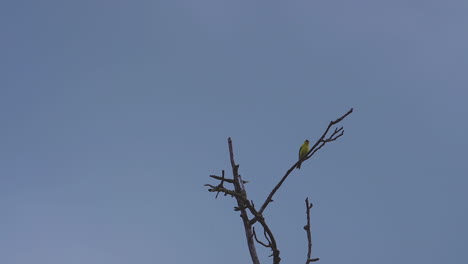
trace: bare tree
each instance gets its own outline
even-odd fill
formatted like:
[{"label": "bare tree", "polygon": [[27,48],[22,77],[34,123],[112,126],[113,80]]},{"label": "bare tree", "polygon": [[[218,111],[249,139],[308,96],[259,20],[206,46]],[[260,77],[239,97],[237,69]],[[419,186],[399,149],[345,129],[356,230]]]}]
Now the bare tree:
[{"label": "bare tree", "polygon": [[[224,169],[221,176],[213,175],[209,176],[212,178],[221,182],[217,185],[205,184],[208,188],[208,192],[217,192],[216,199],[220,193],[236,198],[237,205],[233,210],[239,211],[243,224],[249,250],[253,264],[260,264],[256,251],[255,242],[271,250],[273,259],[273,264],[279,264],[281,260],[280,253],[274,234],[264,218],[263,213],[271,202],[273,202],[273,197],[288,177],[300,162],[303,162],[309,159],[326,144],[334,141],[341,137],[344,133],[343,127],[336,128],[330,133],[331,129],[353,112],[352,107],[349,111],[337,119],[330,122],[322,135],[310,149],[306,156],[299,160],[289,168],[281,179],[272,190],[259,209],[256,208],[254,202],[248,199],[247,192],[245,188],[246,181],[244,181],[239,173],[239,166],[234,159],[234,153],[232,140],[228,137],[228,144],[233,178],[226,178]],[[307,222],[304,227],[308,241],[308,250],[305,264],[319,260],[319,258],[312,258],[312,241],[310,221],[310,210],[313,205],[309,201],[306,197],[306,214]],[[265,241],[259,239],[255,230],[254,224],[259,224],[262,228]],[[233,186],[233,189],[226,188],[223,184],[229,184]]]}]

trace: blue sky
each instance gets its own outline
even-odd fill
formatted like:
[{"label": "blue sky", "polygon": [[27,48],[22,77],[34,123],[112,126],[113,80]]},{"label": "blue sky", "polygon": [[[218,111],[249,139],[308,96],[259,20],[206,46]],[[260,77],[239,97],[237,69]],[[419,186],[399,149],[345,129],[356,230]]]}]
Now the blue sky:
[{"label": "blue sky", "polygon": [[[7,1],[0,2],[0,211],[0,264],[143,263],[250,263],[241,222],[229,196],[216,199],[202,185],[213,182],[207,176],[229,169],[227,137],[232,137],[241,173],[248,183],[249,197],[259,205],[288,168],[296,161],[298,148],[304,139],[317,140],[328,122],[354,107],[355,112],[344,121],[345,135],[339,141],[329,145],[290,176],[265,214],[278,241],[284,263],[305,263],[306,249],[304,198],[308,197],[314,204],[311,221],[315,255],[324,263],[462,263],[468,242],[467,140],[468,56],[468,1],[343,1],[224,1],[220,0],[180,1]],[[257,248],[264,263],[270,263],[268,250]]]}]

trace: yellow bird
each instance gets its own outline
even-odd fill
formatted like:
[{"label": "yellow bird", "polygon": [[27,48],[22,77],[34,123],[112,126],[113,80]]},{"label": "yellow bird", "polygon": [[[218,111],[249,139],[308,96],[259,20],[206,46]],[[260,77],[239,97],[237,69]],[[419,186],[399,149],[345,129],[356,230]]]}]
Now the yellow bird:
[{"label": "yellow bird", "polygon": [[306,139],[300,148],[299,153],[299,164],[295,167],[298,169],[302,168],[301,167],[302,159],[306,157],[306,156],[309,151],[309,141],[307,140]]}]

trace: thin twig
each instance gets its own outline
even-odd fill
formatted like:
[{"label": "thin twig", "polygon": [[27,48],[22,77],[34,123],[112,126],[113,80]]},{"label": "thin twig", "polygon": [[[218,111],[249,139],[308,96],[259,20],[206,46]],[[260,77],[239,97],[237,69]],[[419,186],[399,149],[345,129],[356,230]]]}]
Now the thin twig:
[{"label": "thin twig", "polygon": [[305,201],[306,205],[307,224],[304,226],[304,230],[305,230],[307,234],[308,244],[308,250],[306,264],[309,264],[310,262],[314,262],[319,260],[319,258],[317,258],[311,259],[312,251],[312,239],[311,235],[310,216],[310,210],[313,206],[313,205],[311,202],[310,204],[307,197]]},{"label": "thin twig", "polygon": [[257,242],[263,246],[267,248],[270,248],[271,247],[271,243],[267,244],[263,242],[258,239],[255,231],[255,227],[253,227],[253,231],[254,237]]},{"label": "thin twig", "polygon": [[[330,122],[326,130],[309,151],[306,158],[303,160],[306,160],[310,158],[316,151],[317,150],[315,150],[320,143],[327,143],[323,141],[325,137],[328,133],[331,127],[336,124],[340,122],[354,111],[352,107],[349,111],[339,118],[333,121],[330,121]],[[334,140],[329,140],[332,141],[333,141],[342,136],[344,132],[343,127],[340,127],[338,130],[342,132],[341,134],[337,136]],[[332,135],[333,136],[338,132],[336,128],[335,131]],[[320,148],[324,145],[326,144],[323,144]]]},{"label": "thin twig", "polygon": [[[225,179],[225,172],[226,171],[222,170],[222,174],[221,181],[219,185],[219,186],[223,187],[223,186]],[[217,198],[220,192],[218,190],[218,192],[215,197],[215,199]]]},{"label": "thin twig", "polygon": [[[218,180],[233,184],[234,182],[234,180],[232,179],[225,178],[215,175],[210,175],[210,177],[215,179]],[[242,180],[243,185],[244,184],[249,183],[249,181]],[[224,173],[224,170],[223,171]]]}]

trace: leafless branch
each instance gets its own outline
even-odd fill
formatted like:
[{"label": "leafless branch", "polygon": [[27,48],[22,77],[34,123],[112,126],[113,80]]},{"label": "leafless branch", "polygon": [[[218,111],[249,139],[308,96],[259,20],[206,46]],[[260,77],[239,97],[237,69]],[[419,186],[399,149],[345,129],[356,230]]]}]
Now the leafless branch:
[{"label": "leafless branch", "polygon": [[[223,178],[224,176],[224,169],[223,171],[223,175],[222,177],[215,175],[210,175],[210,177],[221,181],[224,182],[230,183],[233,184],[234,182],[234,180],[233,179]],[[250,182],[248,181],[243,180],[242,183],[245,184]]]},{"label": "leafless branch", "polygon": [[[240,215],[243,222],[248,246],[251,257],[254,264],[260,264],[256,251],[255,245],[255,241],[263,246],[272,249],[273,264],[279,264],[281,260],[280,256],[280,252],[277,246],[276,240],[263,215],[264,209],[273,201],[273,197],[286,179],[300,162],[302,162],[310,158],[327,143],[336,140],[344,134],[344,127],[336,128],[329,136],[328,133],[332,126],[340,122],[353,112],[352,107],[348,112],[339,118],[330,122],[327,128],[323,134],[312,147],[304,158],[296,162],[286,173],[270,193],[258,212],[255,208],[254,202],[248,199],[246,190],[244,185],[249,181],[244,181],[239,173],[239,165],[235,163],[234,156],[233,146],[231,138],[228,138],[229,151],[233,177],[232,179],[225,178],[223,169],[222,176],[210,175],[211,178],[221,181],[218,185],[204,184],[209,187],[208,192],[217,192],[216,198],[220,192],[233,197],[237,200],[237,205],[233,210],[240,211]],[[307,214],[307,225],[303,227],[306,230],[309,243],[308,246],[308,252],[306,264],[320,260],[317,258],[311,258],[312,252],[312,241],[310,227],[310,210],[312,206],[306,198]],[[262,226],[264,236],[268,243],[263,242],[259,240],[253,226],[256,222]],[[224,183],[233,184],[234,190],[225,188]],[[249,221],[248,212],[253,216]]]},{"label": "leafless branch", "polygon": [[[281,259],[279,256],[280,251],[278,250],[276,241],[272,231],[266,222],[262,214],[255,209],[253,202],[248,200],[244,185],[245,181],[244,182],[238,172],[239,165],[235,164],[232,142],[231,138],[228,138],[228,142],[230,155],[231,165],[233,173],[233,180],[224,178],[224,173],[222,177],[214,175],[209,176],[222,182],[216,186],[209,184],[204,185],[210,187],[207,191],[220,193],[221,192],[236,198],[237,202],[237,206],[235,207],[235,211],[240,211],[243,222],[250,254],[254,264],[259,264],[259,263],[253,239],[257,240],[256,234],[254,234],[253,225],[257,222],[261,225],[264,230],[264,234],[272,251],[273,261],[274,264],[279,264]],[[234,190],[229,190],[223,186],[224,181],[234,184]],[[248,219],[247,210],[253,215],[252,221]]]},{"label": "leafless branch", "polygon": [[[255,227],[253,227],[253,231],[254,237],[257,242],[263,246],[267,248],[270,248],[271,247],[271,243],[266,244],[266,243],[263,242],[258,239],[255,231]],[[268,239],[265,232],[264,233],[264,234],[267,239],[268,241]]]},{"label": "leafless branch", "polygon": [[260,214],[260,217],[258,217],[258,221],[262,226],[264,229],[265,238],[267,239],[271,246],[272,253],[273,259],[273,264],[279,264],[281,260],[280,256],[280,252],[277,246],[276,240],[271,230],[267,224],[266,223],[264,218]]},{"label": "leafless branch", "polygon": [[309,203],[308,198],[306,198],[305,203],[306,203],[306,207],[307,223],[304,227],[304,231],[305,230],[307,234],[308,244],[308,250],[306,264],[309,264],[310,262],[314,262],[319,260],[319,258],[311,258],[312,252],[312,239],[311,235],[310,216],[310,210],[313,206],[313,204],[311,203]]},{"label": "leafless branch", "polygon": [[[218,186],[223,187],[223,184],[226,179],[225,178],[225,172],[226,171],[222,170],[222,177],[217,176],[213,175],[210,176],[213,177],[218,177],[221,182],[220,183]],[[215,197],[216,198],[217,198],[220,192],[221,191],[218,191]]]},{"label": "leafless branch", "polygon": [[349,111],[339,118],[335,120],[330,122],[326,130],[309,151],[305,158],[296,162],[292,167],[288,169],[288,170],[282,178],[270,193],[261,207],[258,213],[262,214],[266,208],[273,199],[274,194],[276,193],[283,183],[299,163],[309,159],[314,154],[327,143],[335,140],[342,136],[344,132],[343,127],[337,129],[326,139],[325,139],[331,127],[336,124],[340,122],[350,114],[354,111],[352,107]]},{"label": "leafless branch", "polygon": [[[235,188],[235,193],[242,196],[236,196],[237,203],[240,210],[241,216],[244,226],[247,242],[249,250],[253,264],[260,264],[253,239],[253,235],[252,226],[250,223],[245,206],[246,204],[250,204],[247,198],[246,192],[242,183],[242,180],[239,181],[240,177],[238,171],[239,165],[236,164],[234,158],[234,154],[232,142],[231,138],[229,136],[228,141],[231,165],[234,181],[233,183]],[[253,209],[253,206],[250,207]]]},{"label": "leafless branch", "polygon": [[[270,240],[271,249],[273,253],[273,264],[279,264],[280,262],[279,251],[277,247],[276,241],[273,234],[271,230],[267,224],[261,213],[256,211],[252,206],[248,206],[248,208],[257,220],[262,226],[267,235],[268,242]],[[231,138],[228,138],[228,143],[229,147],[231,164],[233,171],[235,189],[236,193],[241,193],[243,198],[244,199],[237,199],[239,207],[246,204],[250,205],[247,199],[245,190],[240,179],[238,172],[239,165],[235,164],[234,157],[232,142]],[[250,221],[248,221],[247,214],[246,210],[241,210],[241,216],[243,220],[247,236],[248,241],[250,240],[253,244],[252,235],[252,225]],[[249,244],[249,251],[251,246]],[[256,250],[255,252],[255,258],[256,256]],[[255,249],[254,245],[252,248]]]}]

